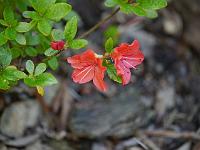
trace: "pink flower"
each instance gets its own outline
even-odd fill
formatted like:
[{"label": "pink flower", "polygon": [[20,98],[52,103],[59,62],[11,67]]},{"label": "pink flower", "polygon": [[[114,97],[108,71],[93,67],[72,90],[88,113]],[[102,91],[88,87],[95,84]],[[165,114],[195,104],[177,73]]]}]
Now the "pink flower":
[{"label": "pink flower", "polygon": [[88,49],[88,50],[84,52],[81,54],[70,57],[67,60],[71,65],[74,69],[72,76],[73,81],[77,83],[82,84],[90,81],[93,80],[94,85],[101,91],[106,91],[107,87],[104,81],[103,82],[104,77],[104,73],[106,69],[103,65],[102,67],[102,59],[96,57],[95,53],[92,50]]},{"label": "pink flower", "polygon": [[127,43],[123,43],[118,47],[115,48],[113,54],[112,52],[111,56],[114,60],[116,69],[117,69],[117,74],[122,77],[122,82],[124,86],[130,82],[131,74],[130,70],[131,68],[136,69],[137,66],[143,62],[144,58],[144,56],[141,50],[139,49],[140,47],[138,40],[134,40],[132,44],[128,45]]}]

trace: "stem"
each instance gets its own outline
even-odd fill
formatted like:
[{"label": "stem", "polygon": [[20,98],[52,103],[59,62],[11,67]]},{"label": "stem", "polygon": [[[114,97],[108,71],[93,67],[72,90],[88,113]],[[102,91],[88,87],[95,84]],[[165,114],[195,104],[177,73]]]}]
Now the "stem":
[{"label": "stem", "polygon": [[111,19],[118,11],[119,13],[120,8],[118,8],[115,10],[109,15],[100,21],[90,29],[78,37],[80,38],[84,38],[88,36],[89,34],[93,32],[97,29],[103,24],[107,21]]}]

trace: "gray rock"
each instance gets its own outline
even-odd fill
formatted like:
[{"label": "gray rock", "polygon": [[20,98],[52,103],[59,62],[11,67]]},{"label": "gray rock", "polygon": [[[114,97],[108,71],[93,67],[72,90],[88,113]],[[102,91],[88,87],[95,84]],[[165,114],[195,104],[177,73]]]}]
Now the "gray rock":
[{"label": "gray rock", "polygon": [[143,126],[148,122],[152,115],[144,105],[139,99],[139,95],[136,89],[130,87],[129,89],[123,92],[119,95],[110,99],[102,99],[102,97],[95,95],[88,99],[84,99],[75,105],[75,110],[72,115],[69,126],[70,126],[72,132],[76,135],[80,137],[87,137],[92,138],[105,137],[110,136],[118,138],[126,137],[134,134],[134,130],[135,130]]},{"label": "gray rock", "polygon": [[10,106],[5,109],[1,117],[0,127],[0,131],[4,134],[10,137],[19,137],[23,135],[26,128],[34,126],[37,122],[40,112],[40,108],[37,102],[36,101],[28,100],[30,101],[25,101],[14,103]]},{"label": "gray rock", "polygon": [[41,143],[42,142],[38,141],[34,143],[28,146],[27,146],[25,150],[55,150],[50,147]]}]

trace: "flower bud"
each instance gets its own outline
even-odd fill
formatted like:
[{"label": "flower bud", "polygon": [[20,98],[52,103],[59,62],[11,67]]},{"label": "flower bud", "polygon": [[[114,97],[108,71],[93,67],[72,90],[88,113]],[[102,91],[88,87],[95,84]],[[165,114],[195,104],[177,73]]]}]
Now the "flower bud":
[{"label": "flower bud", "polygon": [[65,42],[63,41],[52,41],[51,44],[51,48],[55,50],[60,50],[64,49]]}]

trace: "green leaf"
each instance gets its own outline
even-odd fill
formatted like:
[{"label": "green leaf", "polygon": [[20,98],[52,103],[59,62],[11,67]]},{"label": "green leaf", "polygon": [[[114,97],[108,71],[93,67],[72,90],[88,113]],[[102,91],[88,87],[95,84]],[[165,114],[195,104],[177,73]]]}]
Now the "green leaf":
[{"label": "green leaf", "polygon": [[10,64],[12,59],[12,54],[11,56],[10,50],[3,47],[0,47],[0,70],[4,69],[6,67]]},{"label": "green leaf", "polygon": [[16,39],[15,39],[17,43],[21,44],[22,45],[26,45],[26,39],[24,35],[22,34],[17,34]]},{"label": "green leaf", "polygon": [[16,28],[11,27],[7,27],[9,28],[6,28],[5,33],[6,38],[10,39],[8,40],[12,40],[16,39],[17,33],[15,29]]},{"label": "green leaf", "polygon": [[117,3],[113,0],[106,0],[104,4],[105,4],[106,7],[113,7],[117,5]]},{"label": "green leaf", "polygon": [[57,3],[55,4],[50,6],[47,10],[45,14],[45,18],[46,17],[50,19],[55,21],[59,21],[60,20],[68,14],[71,10],[71,6],[69,4],[63,3]]},{"label": "green leaf", "polygon": [[7,44],[7,37],[6,39],[5,34],[6,33],[2,32],[0,34],[0,46],[5,44],[6,42]]},{"label": "green leaf", "polygon": [[67,23],[65,27],[64,33],[65,35],[66,40],[70,43],[74,38],[77,32],[78,21],[76,16],[75,16],[71,18]]},{"label": "green leaf", "polygon": [[27,45],[35,46],[40,44],[41,41],[40,38],[41,35],[39,33],[35,34],[32,34],[32,32],[27,32],[26,34],[25,32],[27,43]]},{"label": "green leaf", "polygon": [[29,59],[26,63],[26,69],[28,72],[28,73],[32,75],[34,71],[35,65],[34,67],[34,63],[30,60]]},{"label": "green leaf", "polygon": [[44,54],[47,56],[52,56],[56,54],[57,53],[59,52],[55,50],[54,50],[51,48],[50,48],[46,50]]},{"label": "green leaf", "polygon": [[133,5],[128,3],[127,4],[127,0],[122,1],[124,0],[114,0],[119,6],[120,4],[120,10],[125,13],[128,14],[133,12]]},{"label": "green leaf", "polygon": [[24,79],[24,83],[31,87],[42,86],[42,87],[52,85],[57,83],[57,80],[56,79],[52,74],[48,73],[43,73],[37,76],[30,76]]},{"label": "green leaf", "polygon": [[77,39],[73,40],[70,44],[69,42],[69,47],[73,49],[79,49],[85,47],[88,43],[88,41],[83,39]]},{"label": "green leaf", "polygon": [[10,8],[12,7],[6,7],[4,10],[3,14],[4,18],[4,19],[8,24],[12,25],[14,22],[12,21],[16,20],[14,18],[14,14],[12,9]]},{"label": "green leaf", "polygon": [[139,16],[146,16],[147,14],[145,10],[139,5],[138,6],[137,4],[132,7],[132,12]]},{"label": "green leaf", "polygon": [[25,18],[30,18],[37,21],[43,18],[36,12],[34,11],[25,11],[24,10],[23,15]]},{"label": "green leaf", "polygon": [[32,7],[38,12],[39,12],[40,15],[43,15],[50,6],[55,3],[56,0],[29,0]]},{"label": "green leaf", "polygon": [[56,57],[52,57],[49,61],[48,59],[48,63],[49,67],[53,70],[56,70],[58,67],[59,66],[58,61]]},{"label": "green leaf", "polygon": [[119,39],[119,35],[118,26],[113,25],[111,26],[110,26],[106,29],[104,33],[105,39],[107,39],[111,37],[113,40],[113,44],[116,45],[118,43]]},{"label": "green leaf", "polygon": [[63,39],[64,39],[64,35],[63,31],[62,31],[58,29],[53,29],[51,33],[51,35],[54,41],[59,41]]},{"label": "green leaf", "polygon": [[167,1],[165,0],[137,0],[137,4],[138,2],[140,6],[146,9],[159,9],[163,8],[167,6]]},{"label": "green leaf", "polygon": [[12,55],[12,59],[18,58],[22,53],[23,53],[21,49],[15,46],[16,47],[11,48],[11,50],[10,50]]},{"label": "green leaf", "polygon": [[44,19],[43,19],[39,21],[37,27],[38,29],[43,35],[48,36],[51,32],[52,27],[48,20]]},{"label": "green leaf", "polygon": [[37,22],[33,20],[34,21],[29,22],[31,23],[23,22],[19,22],[18,26],[16,27],[16,31],[19,32],[27,32],[31,30],[36,24]]},{"label": "green leaf", "polygon": [[13,66],[11,66],[7,67],[2,73],[2,76],[6,79],[12,81],[17,81],[17,80],[26,78],[27,76],[24,72],[17,70],[17,68]]},{"label": "green leaf", "polygon": [[25,49],[25,53],[29,56],[33,57],[37,56],[38,53],[36,49],[32,47],[28,47]]},{"label": "green leaf", "polygon": [[110,38],[106,41],[105,46],[105,48],[106,52],[110,54],[113,50],[113,42],[112,38]]},{"label": "green leaf", "polygon": [[9,26],[9,25],[5,20],[1,19],[0,20],[0,24],[4,26]]},{"label": "green leaf", "polygon": [[103,63],[103,67],[104,65],[107,69],[107,73],[110,79],[119,83],[122,83],[122,81],[121,77],[117,75],[117,72],[115,66],[114,68],[114,64],[113,64],[107,60],[104,60]]},{"label": "green leaf", "polygon": [[0,89],[5,90],[9,89],[10,87],[8,81],[6,80],[0,76]]},{"label": "green leaf", "polygon": [[36,66],[34,76],[37,76],[43,73],[44,71],[45,73],[46,68],[47,68],[45,63],[41,63]]},{"label": "green leaf", "polygon": [[158,13],[154,10],[149,9],[147,11],[146,9],[146,13],[147,15],[145,16],[152,19],[157,17],[158,15]]}]

